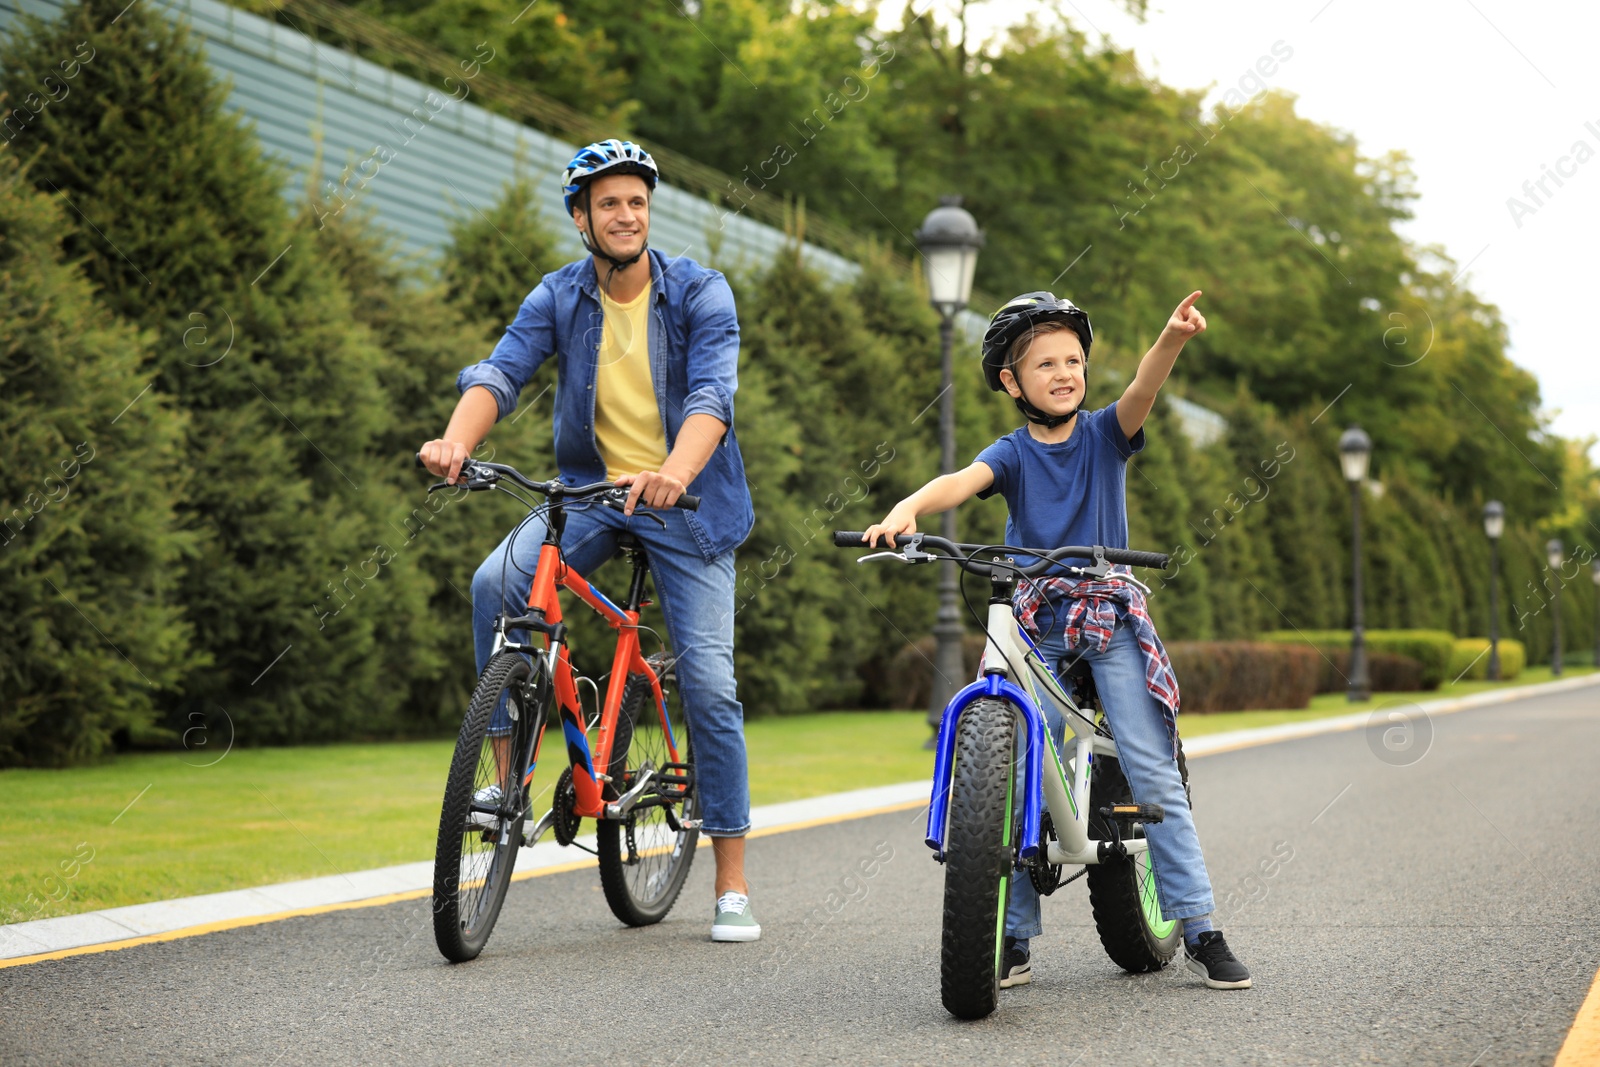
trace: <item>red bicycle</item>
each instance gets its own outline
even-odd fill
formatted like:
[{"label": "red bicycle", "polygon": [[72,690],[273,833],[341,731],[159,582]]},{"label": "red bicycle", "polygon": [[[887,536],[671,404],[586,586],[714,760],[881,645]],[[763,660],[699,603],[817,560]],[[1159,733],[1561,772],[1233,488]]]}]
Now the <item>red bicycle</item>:
[{"label": "red bicycle", "polygon": [[[576,487],[529,480],[510,466],[469,460],[461,467],[459,484],[471,491],[500,490],[530,509],[516,531],[543,515],[547,526],[524,615],[496,615],[494,650],[477,682],[459,733],[443,799],[435,856],[434,925],[438,949],[453,963],[476,958],[485,946],[504,902],[519,848],[532,846],[549,830],[562,845],[575,844],[582,818],[597,819],[595,842],[605,899],[620,921],[637,927],[661,921],[675,903],[692,863],[700,826],[688,725],[667,698],[672,680],[668,654],[642,656],[639,631],[648,562],[642,545],[626,531],[618,535],[619,547],[633,565],[627,597],[620,607],[566,562],[560,548],[569,507],[623,507],[629,490],[605,483]],[[558,591],[564,587],[608,622],[617,635],[609,674],[598,681],[580,677],[572,669]],[[532,803],[529,793],[546,726],[558,718],[569,764],[556,783],[551,808],[529,829],[526,825]],[[582,686],[588,684],[599,707],[585,716]],[[505,482],[545,498],[544,504],[531,503]],[[693,510],[699,500],[686,494],[676,506]],[[633,517],[662,521],[642,508]],[[599,681],[607,681],[603,703],[599,702]],[[440,481],[428,491],[453,488]]]}]

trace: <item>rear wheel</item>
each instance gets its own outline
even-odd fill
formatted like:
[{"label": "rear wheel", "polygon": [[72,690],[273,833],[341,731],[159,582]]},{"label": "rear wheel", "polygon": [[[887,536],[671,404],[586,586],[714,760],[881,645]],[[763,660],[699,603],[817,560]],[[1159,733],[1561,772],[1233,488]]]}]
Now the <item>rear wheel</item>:
[{"label": "rear wheel", "polygon": [[[1167,966],[1182,943],[1182,922],[1165,918],[1161,912],[1154,873],[1147,850],[1122,859],[1112,858],[1088,868],[1086,879],[1097,930],[1104,949],[1115,964],[1132,973],[1154,972]],[[1098,757],[1094,760],[1090,794],[1090,838],[1109,841],[1113,834],[1105,818],[1097,814],[1102,807],[1133,802],[1132,791],[1116,758]],[[1144,838],[1143,824],[1123,823],[1120,829],[1123,840]],[[1187,794],[1187,769],[1180,743],[1178,761]]]},{"label": "rear wheel", "polygon": [[[531,737],[545,719],[540,699],[547,687],[535,684],[531,663],[517,652],[503,652],[488,663],[474,691],[458,738],[444,794],[436,846],[433,913],[436,941],[442,954],[454,963],[475,959],[485,946],[502,906],[521,843],[528,802],[514,753],[531,752]],[[493,713],[503,694],[508,701],[512,728],[510,737],[494,738],[487,735]],[[499,798],[492,804],[478,798],[489,786],[499,786]]]},{"label": "rear wheel", "polygon": [[1009,878],[1012,874],[1012,813],[1014,786],[1013,740],[1014,724],[1013,709],[1002,701],[979,700],[968,707],[959,721],[950,789],[945,850],[945,884],[941,962],[941,998],[948,1012],[961,1019],[979,1019],[993,1012],[997,1004],[1000,960]]},{"label": "rear wheel", "polygon": [[[606,797],[609,802],[631,791],[647,773],[653,782],[637,799],[638,803],[624,819],[602,819],[597,822],[596,839],[602,887],[608,904],[618,919],[632,927],[659,923],[673,907],[691,867],[699,835],[698,828],[684,826],[685,820],[699,820],[699,804],[693,780],[693,753],[688,726],[670,695],[670,671],[661,677],[663,696],[667,697],[668,723],[681,766],[675,766],[660,712],[647,678],[642,673],[629,676],[618,718]],[[651,666],[662,676],[665,660],[652,657]]]}]

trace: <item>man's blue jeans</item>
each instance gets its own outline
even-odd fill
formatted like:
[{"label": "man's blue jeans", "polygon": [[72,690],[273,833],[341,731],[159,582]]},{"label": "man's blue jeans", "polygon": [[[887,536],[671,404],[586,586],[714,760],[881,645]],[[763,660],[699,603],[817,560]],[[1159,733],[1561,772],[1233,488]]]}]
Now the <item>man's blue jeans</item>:
[{"label": "man's blue jeans", "polygon": [[[599,567],[617,554],[616,533],[627,529],[644,545],[676,665],[678,689],[691,732],[703,830],[710,836],[742,836],[750,828],[748,775],[742,707],[736,696],[733,654],[733,623],[735,603],[734,553],[730,550],[707,563],[679,508],[652,511],[667,523],[665,530],[639,513],[631,519],[605,507],[570,508],[562,541],[566,562],[592,581]],[[493,616],[499,611],[524,614],[546,525],[542,518],[532,520],[501,543],[480,566],[473,579],[474,635],[478,669],[481,674],[494,646]],[[508,719],[490,725],[507,728]],[[505,604],[500,606],[503,579]]]},{"label": "man's blue jeans", "polygon": [[[1166,724],[1163,707],[1147,690],[1144,659],[1133,631],[1120,607],[1114,634],[1104,654],[1083,641],[1068,654],[1060,627],[1054,628],[1038,646],[1046,664],[1064,669],[1080,657],[1088,662],[1118,748],[1121,766],[1137,803],[1158,803],[1165,809],[1165,821],[1145,828],[1163,916],[1171,920],[1207,915],[1214,909],[1211,885]],[[1042,933],[1039,896],[1025,872],[1012,872],[1006,918],[1006,934],[1028,939]],[[1067,724],[1051,705],[1046,705],[1047,724],[1059,749]],[[1038,618],[1047,622],[1050,615],[1046,609]]]}]

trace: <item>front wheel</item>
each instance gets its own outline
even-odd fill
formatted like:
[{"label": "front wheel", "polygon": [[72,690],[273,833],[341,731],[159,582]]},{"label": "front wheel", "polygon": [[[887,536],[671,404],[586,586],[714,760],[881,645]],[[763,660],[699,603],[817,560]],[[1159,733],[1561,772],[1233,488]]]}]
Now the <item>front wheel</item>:
[{"label": "front wheel", "polygon": [[[674,905],[689,872],[698,842],[699,803],[694,783],[694,760],[687,720],[675,713],[670,699],[665,723],[646,676],[633,673],[626,683],[614,739],[606,798],[609,802],[634,789],[648,775],[648,782],[630,813],[621,819],[600,819],[595,830],[602,888],[609,907],[621,922],[638,927],[660,922]],[[665,697],[670,689],[664,660],[652,656],[651,667],[657,671]]]},{"label": "front wheel", "polygon": [[[1121,859],[1112,857],[1088,868],[1086,879],[1094,918],[1101,943],[1112,961],[1130,973],[1147,973],[1162,970],[1173,958],[1182,942],[1182,922],[1163,917],[1150,856],[1146,850]],[[1110,841],[1112,831],[1098,811],[1103,807],[1133,802],[1132,791],[1116,758],[1098,757],[1094,760],[1090,794],[1090,837]],[[1144,837],[1142,824],[1122,824],[1124,839]],[[1186,792],[1188,788],[1187,769],[1180,743],[1178,761]]]},{"label": "front wheel", "polygon": [[[529,801],[517,765],[532,749],[533,733],[543,725],[548,688],[531,679],[533,669],[525,656],[507,650],[491,660],[480,677],[461,727],[444,794],[436,847],[433,914],[436,942],[442,954],[453,963],[477,958],[489,938],[504,901],[522,838]],[[508,702],[511,734],[503,737],[488,736],[493,713],[503,696]]]},{"label": "front wheel", "polygon": [[945,876],[941,962],[941,1001],[955,1017],[970,1020],[989,1016],[997,1005],[1006,902],[1013,855],[1011,835],[1014,785],[1013,733],[1014,717],[1012,706],[997,700],[974,701],[962,714],[957,729],[954,768],[949,786],[947,830],[944,852]]}]

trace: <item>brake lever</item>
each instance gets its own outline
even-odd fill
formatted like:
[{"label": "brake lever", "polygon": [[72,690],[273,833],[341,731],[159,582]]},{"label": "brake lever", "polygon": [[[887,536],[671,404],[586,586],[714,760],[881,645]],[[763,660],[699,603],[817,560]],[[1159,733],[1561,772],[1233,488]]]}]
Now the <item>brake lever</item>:
[{"label": "brake lever", "polygon": [[914,562],[901,553],[889,551],[882,551],[859,557],[854,561],[859,565],[874,560],[888,558],[900,560],[907,563]]},{"label": "brake lever", "polygon": [[1110,569],[1111,565],[1105,560],[1102,549],[1098,545],[1095,551],[1096,565],[1091,567],[1067,566],[1068,571],[1082,578],[1104,581],[1109,580],[1126,582],[1139,588],[1148,596],[1153,595],[1152,590],[1144,583],[1129,573],[1115,572]]},{"label": "brake lever", "polygon": [[491,489],[497,484],[498,478],[484,478],[462,477],[453,485],[445,481],[440,481],[428,487],[427,494],[442,490],[449,490],[465,488],[469,491],[477,491]]},{"label": "brake lever", "polygon": [[[620,513],[624,513],[627,490],[622,489],[609,492],[598,498],[602,505]],[[664,530],[667,526],[665,520],[652,509],[646,508],[637,508],[631,518],[646,518],[657,523],[660,528]]]}]

